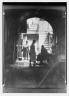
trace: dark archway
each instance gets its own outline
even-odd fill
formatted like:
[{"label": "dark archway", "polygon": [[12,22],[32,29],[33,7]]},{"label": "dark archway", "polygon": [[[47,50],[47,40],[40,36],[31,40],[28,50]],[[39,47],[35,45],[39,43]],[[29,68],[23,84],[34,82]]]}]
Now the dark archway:
[{"label": "dark archway", "polygon": [[[19,32],[20,33],[24,31],[26,34],[27,30],[27,25],[26,20],[29,18],[35,17],[44,19],[45,20],[49,22],[52,26],[54,31],[53,32],[56,38],[56,35],[59,43],[60,43],[60,49],[63,41],[64,43],[65,39],[65,23],[66,19],[65,14],[65,10],[61,10],[60,8],[60,10],[52,9],[42,9],[38,10],[34,9],[26,9],[26,11],[23,10],[25,9],[17,10],[19,9],[15,10],[14,9],[12,10],[7,10],[3,11],[5,12],[4,18],[5,17],[4,19],[7,26],[7,28],[5,25],[6,29],[5,27],[6,32],[5,33],[8,37],[5,38],[5,42],[7,42],[8,39],[10,38],[10,41],[14,40],[12,41],[17,42],[19,36]],[[6,49],[5,50],[6,53],[8,48],[8,47],[6,47],[7,45],[8,46],[8,44],[10,48],[9,49],[11,48],[13,50],[14,48],[17,49],[13,46],[17,43],[14,44],[14,42],[11,46],[10,43],[11,42],[6,43],[6,46],[5,45]],[[8,55],[9,54],[10,56],[10,54],[14,52],[9,51]],[[16,54],[15,57],[13,57],[14,56],[13,53],[12,56],[13,58],[17,58],[16,57]],[[16,59],[12,60],[14,61]],[[61,37],[62,34],[62,39]],[[64,52],[63,50],[62,53]],[[64,44],[63,45],[64,47]]]},{"label": "dark archway", "polygon": [[[53,80],[53,85],[55,81],[56,86],[55,86],[56,88],[58,84],[59,85],[62,87],[61,85],[63,85],[63,88],[61,89],[65,88],[66,82],[66,78],[65,74],[66,70],[65,71],[66,65],[66,49],[65,51],[66,44],[65,46],[66,40],[65,42],[66,38],[66,7],[66,2],[65,4],[61,6],[61,4],[57,4],[59,5],[57,7],[55,3],[55,6],[48,5],[45,3],[41,3],[41,5],[37,3],[38,4],[34,4],[34,6],[30,4],[31,5],[26,5],[26,3],[25,2],[25,6],[23,2],[20,6],[19,4],[19,2],[17,6],[10,4],[12,6],[10,6],[6,8],[6,6],[4,6],[3,11],[4,26],[3,29],[4,27],[3,34],[4,32],[3,38],[4,36],[3,42],[4,46],[3,50],[4,48],[4,58],[3,58],[4,60],[3,65],[5,66],[3,72],[4,70],[3,79],[3,84],[8,85],[10,85],[11,82],[11,87],[12,86],[16,84],[18,87],[18,84],[21,84],[20,87],[22,86],[23,88],[23,83],[25,84],[24,80],[26,80],[31,79],[31,82],[33,82],[33,80],[30,78],[33,73],[34,78],[36,82],[37,83],[38,83],[37,80],[39,81],[39,78],[41,81],[42,75],[42,71],[45,74],[46,70],[45,66],[43,70],[43,67],[42,70],[39,68],[40,69],[39,71],[37,67],[34,71],[32,68],[28,68],[32,71],[26,70],[20,70],[22,69],[15,70],[15,68],[11,68],[15,65],[15,61],[17,57],[16,54],[17,54],[17,50],[16,45],[20,35],[22,32],[25,33],[27,33],[27,24],[26,22],[28,18],[36,17],[41,18],[47,21],[52,25],[54,36],[55,38],[57,35],[57,41],[58,49],[59,53],[58,56],[54,56],[54,60],[52,61],[56,60],[58,64],[58,66],[54,66],[56,67],[52,69],[54,70],[48,71],[49,74],[49,72],[51,73],[50,78],[51,79],[47,79],[46,77],[46,80],[44,79],[46,81],[44,85],[45,87],[45,84],[48,84],[47,80],[50,81],[50,85]],[[21,77],[23,77],[26,76],[27,78],[25,79]],[[4,81],[4,76],[6,77],[5,82]],[[18,82],[18,80],[22,80],[22,82]],[[57,61],[55,58],[59,57]],[[27,75],[31,73],[32,73],[31,75]],[[31,83],[29,84],[30,86],[31,84]],[[40,74],[40,79],[39,77]],[[62,78],[59,78],[60,77]],[[66,89],[65,90],[66,92]]]}]

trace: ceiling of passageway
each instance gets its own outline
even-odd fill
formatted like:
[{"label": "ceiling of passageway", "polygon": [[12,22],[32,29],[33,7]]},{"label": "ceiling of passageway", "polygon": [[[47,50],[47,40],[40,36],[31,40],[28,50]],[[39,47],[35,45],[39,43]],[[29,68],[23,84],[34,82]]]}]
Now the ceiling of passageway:
[{"label": "ceiling of passageway", "polygon": [[42,3],[43,2],[39,3],[31,3],[33,2],[29,3],[5,3],[4,1],[3,6],[4,4],[3,9],[4,11],[6,16],[12,16],[14,19],[15,17],[19,19],[23,16],[28,18],[28,16],[32,16],[35,15],[40,17],[55,18],[62,18],[63,16],[64,14],[65,16],[66,8],[66,3],[44,3],[46,2]]},{"label": "ceiling of passageway", "polygon": [[40,17],[53,18],[51,19],[56,18],[62,18],[65,14],[65,10],[60,10],[46,9],[42,9],[38,10],[34,9],[7,9],[9,10],[5,10],[5,15],[9,17],[9,16],[13,18],[16,18],[21,19],[21,17],[26,17],[35,15],[39,17]]},{"label": "ceiling of passageway", "polygon": [[[53,25],[56,30],[56,26],[54,25],[60,20],[61,20],[65,19],[66,15],[66,6],[58,6],[54,5],[56,6],[51,6],[48,4],[50,6],[46,6],[46,4],[42,5],[43,4],[38,5],[40,4],[36,4],[32,5],[33,4],[29,5],[29,3],[27,7],[26,3],[24,6],[24,4],[20,6],[19,3],[16,7],[14,3],[13,7],[12,4],[10,7],[9,3],[7,8],[7,3],[5,8],[5,5],[3,9],[3,10],[5,18],[9,23],[12,22],[16,25],[16,27],[17,31],[20,25],[25,25],[26,24],[25,21],[29,18],[35,17],[42,18],[47,21],[52,25],[53,28]],[[60,5],[62,4],[57,4]],[[57,22],[56,21],[57,19]]]}]

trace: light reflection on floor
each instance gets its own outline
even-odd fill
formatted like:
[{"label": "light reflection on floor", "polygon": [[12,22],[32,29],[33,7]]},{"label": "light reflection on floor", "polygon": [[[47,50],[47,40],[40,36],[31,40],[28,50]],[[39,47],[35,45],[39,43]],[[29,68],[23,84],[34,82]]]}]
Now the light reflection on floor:
[{"label": "light reflection on floor", "polygon": [[16,60],[15,64],[11,66],[14,67],[18,67],[16,68],[21,67],[29,67],[30,62],[28,61],[30,60],[25,60],[21,59],[23,60]]},{"label": "light reflection on floor", "polygon": [[[17,59],[14,64],[11,65],[11,67],[21,68],[25,68],[30,67],[30,60],[28,59],[29,60],[24,60],[22,57],[22,60]],[[31,62],[31,66],[33,66],[33,62]],[[39,65],[36,65],[37,68]]]}]

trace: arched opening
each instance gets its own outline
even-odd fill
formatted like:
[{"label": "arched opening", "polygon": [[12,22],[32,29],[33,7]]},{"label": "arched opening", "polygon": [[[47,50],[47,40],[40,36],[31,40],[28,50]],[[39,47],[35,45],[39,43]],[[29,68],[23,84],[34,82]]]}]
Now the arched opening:
[{"label": "arched opening", "polygon": [[29,18],[26,20],[27,26],[27,32],[21,32],[19,35],[19,39],[17,43],[17,58],[16,62],[26,62],[26,65],[24,66],[29,66],[29,62],[30,58],[29,51],[28,53],[28,60],[26,60],[27,58],[25,60],[24,57],[24,51],[25,50],[21,51],[24,47],[26,43],[27,40],[28,42],[28,46],[30,51],[30,47],[31,45],[33,40],[36,40],[35,46],[36,56],[36,60],[37,62],[37,57],[41,52],[41,46],[43,45],[45,49],[46,49],[49,54],[52,54],[52,47],[55,43],[56,42],[57,44],[57,37],[56,40],[54,38],[53,29],[51,25],[45,20],[41,18],[33,17],[34,18]]},{"label": "arched opening", "polygon": [[41,52],[41,46],[44,45],[44,46],[47,50],[49,54],[50,52],[51,54],[52,50],[50,50],[53,44],[53,29],[51,25],[46,21],[40,18],[39,18],[33,17],[35,18],[31,18],[27,20],[28,27],[27,32],[29,34],[38,34],[39,36],[39,44],[35,44],[38,45],[39,52]]}]

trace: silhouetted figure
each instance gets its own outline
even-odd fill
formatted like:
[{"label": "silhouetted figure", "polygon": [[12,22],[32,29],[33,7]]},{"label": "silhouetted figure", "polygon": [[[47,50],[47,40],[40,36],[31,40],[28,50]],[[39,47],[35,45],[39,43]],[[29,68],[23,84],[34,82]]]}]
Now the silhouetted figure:
[{"label": "silhouetted figure", "polygon": [[48,58],[48,54],[46,49],[45,49],[43,45],[42,44],[41,51],[42,61],[44,61]]},{"label": "silhouetted figure", "polygon": [[42,65],[44,60],[45,61],[48,60],[48,53],[46,49],[45,49],[43,45],[41,47],[41,53],[38,55],[37,60],[38,62],[39,60]]},{"label": "silhouetted figure", "polygon": [[34,45],[36,41],[34,39],[30,47],[30,65],[31,67],[31,62],[35,63],[34,64],[35,66],[36,62],[36,54],[35,49],[35,45]]}]

